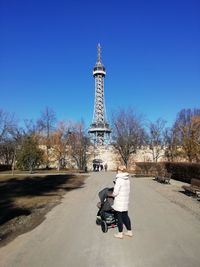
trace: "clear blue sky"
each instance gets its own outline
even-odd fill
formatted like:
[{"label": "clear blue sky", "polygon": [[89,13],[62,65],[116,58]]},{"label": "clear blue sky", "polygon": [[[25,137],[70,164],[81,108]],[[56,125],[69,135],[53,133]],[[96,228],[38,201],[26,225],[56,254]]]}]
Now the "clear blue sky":
[{"label": "clear blue sky", "polygon": [[99,41],[102,47],[102,60],[106,68],[107,74],[105,81],[106,108],[109,117],[112,111],[120,107],[132,107],[139,113],[145,114],[146,118],[153,121],[160,117],[166,119],[170,125],[175,119],[177,112],[184,108],[200,108],[200,0],[131,0],[127,1],[107,0],[96,1],[86,0],[0,0],[0,108],[9,112],[14,112],[21,121],[25,119],[37,119],[46,106],[51,107],[56,113],[58,120],[69,119],[77,121],[83,118],[88,127],[92,119],[94,96],[94,80],[92,76],[92,69],[96,61],[96,46]]}]

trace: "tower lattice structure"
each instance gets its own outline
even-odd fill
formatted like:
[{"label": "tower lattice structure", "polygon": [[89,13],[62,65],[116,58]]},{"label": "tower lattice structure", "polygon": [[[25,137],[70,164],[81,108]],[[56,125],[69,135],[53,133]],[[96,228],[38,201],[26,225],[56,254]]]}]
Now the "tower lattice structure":
[{"label": "tower lattice structure", "polygon": [[98,44],[97,49],[97,61],[93,69],[93,76],[95,79],[95,93],[94,108],[92,124],[91,124],[88,132],[91,134],[96,145],[103,145],[109,142],[109,138],[110,136],[111,130],[107,121],[106,114],[105,102],[104,93],[104,80],[106,73],[105,67],[102,63],[101,58],[101,48],[100,44]]}]

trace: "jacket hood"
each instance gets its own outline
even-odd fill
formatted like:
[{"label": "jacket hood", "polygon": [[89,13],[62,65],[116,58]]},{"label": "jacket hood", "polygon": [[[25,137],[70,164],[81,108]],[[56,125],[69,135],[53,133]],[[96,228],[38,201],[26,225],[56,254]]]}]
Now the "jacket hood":
[{"label": "jacket hood", "polygon": [[118,178],[125,179],[129,179],[129,174],[126,172],[122,173],[118,173],[116,176],[116,180]]}]

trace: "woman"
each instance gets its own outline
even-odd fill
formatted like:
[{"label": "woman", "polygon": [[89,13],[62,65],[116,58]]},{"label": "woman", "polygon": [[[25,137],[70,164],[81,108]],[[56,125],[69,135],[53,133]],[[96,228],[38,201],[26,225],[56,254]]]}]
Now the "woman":
[{"label": "woman", "polygon": [[[133,236],[131,228],[131,223],[130,219],[128,215],[128,206],[129,202],[130,186],[129,174],[127,173],[126,168],[125,166],[120,166],[117,168],[117,172],[114,189],[112,195],[114,198],[114,203],[112,207],[116,211],[116,215],[118,220],[118,231],[120,232],[114,235],[117,239],[118,238],[122,239],[124,234],[125,235],[131,237]],[[128,231],[123,233],[123,223]]]}]

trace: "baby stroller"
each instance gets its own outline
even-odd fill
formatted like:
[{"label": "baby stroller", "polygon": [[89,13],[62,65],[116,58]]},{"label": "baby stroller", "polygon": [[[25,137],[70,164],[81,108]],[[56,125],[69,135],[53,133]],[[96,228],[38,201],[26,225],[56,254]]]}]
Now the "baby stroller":
[{"label": "baby stroller", "polygon": [[113,201],[113,197],[109,197],[108,194],[108,192],[113,192],[113,188],[105,188],[99,192],[100,203],[99,201],[97,204],[97,208],[98,206],[99,210],[97,213],[96,224],[101,226],[102,231],[105,233],[107,232],[109,228],[113,228],[117,226],[117,222],[115,214],[115,212],[112,208]]}]

